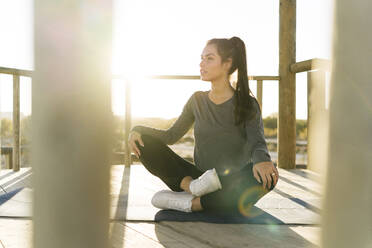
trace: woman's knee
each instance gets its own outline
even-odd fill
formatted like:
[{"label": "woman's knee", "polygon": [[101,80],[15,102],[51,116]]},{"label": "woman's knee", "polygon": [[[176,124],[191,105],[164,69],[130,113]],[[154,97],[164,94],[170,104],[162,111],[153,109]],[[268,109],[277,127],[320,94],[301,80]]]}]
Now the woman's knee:
[{"label": "woman's knee", "polygon": [[144,144],[144,147],[146,147],[146,145],[151,146],[157,144],[155,145],[159,145],[159,143],[162,143],[159,139],[147,134],[143,134],[142,133],[141,138]]},{"label": "woman's knee", "polygon": [[137,140],[136,144],[139,150],[140,150],[140,154],[139,158],[140,160],[144,165],[150,163],[157,168],[161,168],[166,165],[162,162],[167,159],[167,154],[164,153],[166,146],[165,148],[166,145],[156,138],[153,137],[149,135],[141,135],[141,136],[144,146],[141,146]]},{"label": "woman's knee", "polygon": [[153,149],[154,145],[156,145],[157,141],[156,138],[153,137],[149,135],[143,134],[141,136],[142,141],[144,145],[143,147],[138,141],[135,141],[136,144],[141,153],[145,150]]}]

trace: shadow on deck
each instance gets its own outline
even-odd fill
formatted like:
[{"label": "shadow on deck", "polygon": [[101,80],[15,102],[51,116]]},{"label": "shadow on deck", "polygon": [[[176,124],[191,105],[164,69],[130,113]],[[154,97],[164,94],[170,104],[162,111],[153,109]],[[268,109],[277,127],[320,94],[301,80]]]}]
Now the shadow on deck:
[{"label": "shadow on deck", "polygon": [[[136,164],[129,167],[115,165],[111,167],[111,184],[110,233],[111,247],[315,247],[319,245],[322,180],[320,175],[305,169],[284,170],[279,168],[280,178],[275,189],[259,200],[255,206],[284,223],[279,225],[270,223],[262,224],[219,224],[200,222],[186,222],[168,221],[154,222],[154,217],[159,210],[151,206],[151,197],[156,191],[167,188],[163,182],[146,171],[142,165]],[[31,247],[32,233],[32,172],[31,168],[22,168],[18,173],[8,170],[0,170],[0,242],[5,247]]]}]

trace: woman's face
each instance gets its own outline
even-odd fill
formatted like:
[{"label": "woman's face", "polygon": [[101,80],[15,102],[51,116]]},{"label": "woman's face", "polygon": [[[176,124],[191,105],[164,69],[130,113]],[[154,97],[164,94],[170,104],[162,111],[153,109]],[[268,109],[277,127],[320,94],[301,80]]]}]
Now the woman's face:
[{"label": "woman's face", "polygon": [[200,71],[201,79],[204,81],[212,81],[227,77],[228,65],[226,62],[222,64],[221,62],[221,58],[219,55],[215,44],[208,44],[203,50],[201,57],[200,67]]}]

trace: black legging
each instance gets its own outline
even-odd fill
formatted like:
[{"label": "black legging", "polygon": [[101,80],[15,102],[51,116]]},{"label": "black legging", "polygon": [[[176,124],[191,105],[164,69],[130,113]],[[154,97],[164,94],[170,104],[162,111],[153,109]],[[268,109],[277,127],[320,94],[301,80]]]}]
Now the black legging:
[{"label": "black legging", "polygon": [[[249,210],[259,199],[271,190],[263,189],[262,183],[257,182],[253,175],[252,168],[252,164],[248,164],[245,168],[236,173],[227,175],[218,175],[223,189],[205,195],[200,197],[201,204],[204,211],[208,211],[216,213],[239,213],[249,217],[254,214]],[[185,176],[191,176],[194,180],[204,173],[193,164],[184,159],[171,150],[169,147],[158,139],[148,135],[143,134],[141,137],[144,144],[144,148],[136,141],[137,146],[141,154],[139,159],[149,172],[158,177],[172,190],[179,192],[184,190],[180,188],[180,183]]]}]

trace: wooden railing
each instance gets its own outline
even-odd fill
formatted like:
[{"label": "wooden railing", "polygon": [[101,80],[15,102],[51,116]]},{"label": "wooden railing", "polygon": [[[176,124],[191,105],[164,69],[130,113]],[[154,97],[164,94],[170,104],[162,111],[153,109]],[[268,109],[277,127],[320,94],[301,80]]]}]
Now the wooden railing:
[{"label": "wooden railing", "polygon": [[326,72],[331,72],[331,64],[330,60],[320,59],[315,58],[313,59],[299,62],[292,64],[290,68],[291,72],[296,73],[307,72],[307,110],[308,108],[307,117],[307,152],[308,156],[307,167],[308,169],[322,173],[326,167],[327,153],[327,142],[326,144],[328,133],[327,127],[328,121],[328,110],[326,107]]},{"label": "wooden railing", "polygon": [[[316,135],[311,128],[313,118],[319,111],[320,105],[324,106],[324,102],[325,72],[330,70],[330,63],[328,60],[320,59],[313,59],[305,61],[298,62],[290,66],[291,71],[295,73],[304,72],[308,72],[308,137],[312,135]],[[32,77],[33,71],[27,70],[21,70],[17,69],[0,67],[0,73],[13,75],[13,141],[13,170],[18,171],[20,167],[20,108],[19,104],[20,100],[19,89],[19,80],[20,76]],[[129,149],[128,138],[131,127],[131,109],[130,100],[131,93],[130,84],[126,82],[125,95],[125,144],[124,163],[127,167],[132,164],[132,158]],[[249,80],[256,81],[257,87],[256,97],[262,109],[263,102],[263,81],[280,81],[280,76],[248,76]],[[200,75],[153,75],[146,78],[150,79],[183,80],[200,80]],[[113,75],[113,79],[122,79],[126,77],[123,75]],[[312,101],[315,93],[317,101]],[[312,142],[312,140],[308,138],[308,144]],[[312,157],[309,152],[308,158]]]},{"label": "wooden railing", "polygon": [[324,72],[326,71],[330,71],[331,69],[331,64],[330,60],[324,59],[315,58],[313,59],[307,60],[305,61],[297,62],[291,65],[291,71],[295,73],[310,71],[315,70],[319,70]]},{"label": "wooden railing", "polygon": [[[13,145],[11,155],[12,153],[12,159],[8,159],[8,161],[12,161],[12,167],[14,171],[18,171],[20,167],[20,105],[19,107],[20,97],[19,91],[20,89],[19,85],[19,81],[20,76],[32,77],[34,71],[27,70],[23,70],[11,68],[0,67],[0,74],[8,74],[13,75]],[[125,145],[124,164],[128,166],[132,164],[132,158],[129,152],[128,136],[131,128],[131,114],[130,95],[131,97],[130,88],[130,84],[126,83],[125,94]],[[262,107],[263,81],[268,80],[279,80],[279,76],[249,76],[249,80],[257,81],[257,99]],[[153,75],[146,78],[151,79],[158,79],[181,80],[200,80],[200,76],[196,75]],[[113,79],[122,79],[126,77],[123,75],[113,75]]]},{"label": "wooden railing", "polygon": [[[131,114],[130,109],[131,111],[130,100],[130,84],[127,83],[125,88],[126,92],[125,115],[125,151],[129,151],[129,147],[128,140],[129,132],[131,128]],[[252,80],[257,82],[257,100],[262,107],[263,81],[270,80],[279,80],[279,76],[248,76],[248,80]],[[147,77],[147,79],[154,79],[175,80],[200,80],[200,75],[152,75]],[[125,152],[124,164],[129,167],[132,163],[132,158],[131,153]],[[113,78],[117,79],[121,79],[125,77],[124,75],[114,75]]]},{"label": "wooden railing", "polygon": [[11,155],[12,153],[12,159],[8,159],[7,161],[12,161],[12,166],[14,171],[20,171],[20,152],[21,154],[20,147],[20,106],[20,76],[31,77],[33,72],[29,70],[23,70],[11,68],[0,67],[0,74],[8,74],[13,75],[13,145]]}]

